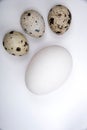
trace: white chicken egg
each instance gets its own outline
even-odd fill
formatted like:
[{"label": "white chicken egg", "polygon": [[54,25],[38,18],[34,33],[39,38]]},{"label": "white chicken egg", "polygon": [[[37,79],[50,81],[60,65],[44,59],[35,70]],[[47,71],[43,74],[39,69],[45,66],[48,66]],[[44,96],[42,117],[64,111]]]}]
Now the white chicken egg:
[{"label": "white chicken egg", "polygon": [[64,48],[59,46],[53,45],[55,46],[50,46],[42,49],[34,55],[28,66],[27,71],[26,69],[25,80],[26,84],[28,89],[32,92],[36,94],[45,94],[54,90],[60,87],[63,82],[64,84],[64,82],[68,77],[71,71],[72,67],[72,57],[70,53]]}]

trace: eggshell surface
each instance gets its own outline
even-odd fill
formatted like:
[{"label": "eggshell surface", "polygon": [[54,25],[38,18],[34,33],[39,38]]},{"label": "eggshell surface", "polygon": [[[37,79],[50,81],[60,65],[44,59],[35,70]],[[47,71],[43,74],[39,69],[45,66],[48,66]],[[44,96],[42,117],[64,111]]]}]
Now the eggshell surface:
[{"label": "eggshell surface", "polygon": [[37,38],[42,37],[45,31],[45,23],[43,18],[40,13],[34,10],[28,10],[24,12],[21,17],[20,22],[23,29],[27,34],[33,37]]},{"label": "eggshell surface", "polygon": [[54,7],[50,9],[48,16],[48,22],[51,29],[51,30],[57,34],[64,34],[69,28],[71,23],[72,17],[71,13],[68,8],[63,5],[58,5],[54,6]]},{"label": "eggshell surface", "polygon": [[25,81],[28,89],[32,92],[36,94],[45,94],[50,92],[60,87],[62,83],[66,80],[70,73],[72,68],[72,58],[69,52],[64,48],[59,46],[53,45],[54,46],[50,46],[42,49],[34,55],[30,62],[26,71],[25,77]]},{"label": "eggshell surface", "polygon": [[29,49],[29,45],[27,40],[25,36],[21,33],[16,31],[11,31],[7,33],[6,33],[3,39],[3,46],[6,51],[10,54],[14,55],[15,56],[21,56],[27,53]]}]

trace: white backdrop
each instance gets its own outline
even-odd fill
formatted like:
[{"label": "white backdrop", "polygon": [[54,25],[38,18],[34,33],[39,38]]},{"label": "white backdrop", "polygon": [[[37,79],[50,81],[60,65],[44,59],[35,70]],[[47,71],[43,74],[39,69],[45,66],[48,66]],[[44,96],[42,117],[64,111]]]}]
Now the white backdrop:
[{"label": "white backdrop", "polygon": [[[0,3],[0,128],[3,130],[84,130],[87,126],[87,4],[86,0],[2,0]],[[25,83],[25,74],[26,68],[31,58],[39,49],[49,45],[60,45],[64,47],[71,53],[73,60],[73,67],[72,72],[69,78],[61,88],[47,95],[42,96],[38,96],[33,94],[26,88]],[[20,25],[20,17],[23,12],[27,9],[31,9],[31,8],[35,9],[41,13],[45,20],[46,27],[46,31],[45,36],[37,40],[32,38],[25,34],[29,42],[30,47],[30,51],[26,56],[20,57],[15,57],[8,54],[4,49],[2,45],[3,38],[4,34],[11,30],[16,30],[24,33]],[[51,31],[48,25],[47,18],[48,13],[51,7],[57,4],[62,4],[68,7],[72,14],[72,22],[70,27],[68,31],[64,35],[58,36]]]}]

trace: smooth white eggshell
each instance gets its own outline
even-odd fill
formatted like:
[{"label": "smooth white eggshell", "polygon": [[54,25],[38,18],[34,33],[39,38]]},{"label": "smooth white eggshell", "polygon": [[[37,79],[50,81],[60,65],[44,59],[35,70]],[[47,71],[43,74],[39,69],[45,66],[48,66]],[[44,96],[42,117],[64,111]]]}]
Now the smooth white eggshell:
[{"label": "smooth white eggshell", "polygon": [[42,49],[34,55],[28,66],[27,71],[26,69],[25,79],[27,87],[30,91],[36,94],[45,94],[54,90],[60,87],[61,84],[66,80],[69,75],[71,71],[72,65],[72,58],[70,54],[65,48],[58,46],[54,45],[54,46],[47,47]]}]

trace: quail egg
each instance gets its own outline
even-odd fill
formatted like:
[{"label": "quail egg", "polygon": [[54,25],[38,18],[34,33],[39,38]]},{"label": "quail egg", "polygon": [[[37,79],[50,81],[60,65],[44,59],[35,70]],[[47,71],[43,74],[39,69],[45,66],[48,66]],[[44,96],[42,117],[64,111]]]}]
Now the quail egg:
[{"label": "quail egg", "polygon": [[19,32],[15,31],[11,31],[7,33],[6,33],[3,40],[3,45],[6,51],[11,54],[15,56],[21,56],[27,53],[29,49],[29,46],[27,40],[23,34]]},{"label": "quail egg", "polygon": [[66,32],[69,28],[71,21],[72,18],[71,13],[68,8],[62,5],[57,5],[52,8],[51,9],[49,12],[48,17],[48,22],[51,29],[51,30],[57,34],[62,34]]},{"label": "quail egg", "polygon": [[24,12],[21,17],[20,22],[23,29],[27,34],[33,37],[37,38],[42,37],[45,31],[45,23],[43,18],[40,13],[34,10],[28,10]]}]

